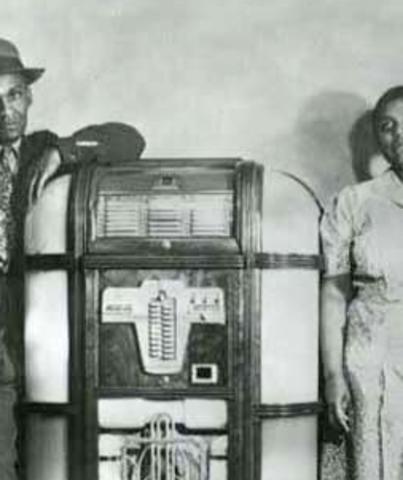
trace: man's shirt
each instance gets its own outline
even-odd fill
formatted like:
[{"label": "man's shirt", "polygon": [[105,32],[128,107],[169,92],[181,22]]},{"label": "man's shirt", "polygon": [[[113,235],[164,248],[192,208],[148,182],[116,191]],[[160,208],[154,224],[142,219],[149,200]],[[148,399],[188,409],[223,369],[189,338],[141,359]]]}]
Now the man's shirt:
[{"label": "man's shirt", "polygon": [[10,145],[0,145],[0,157],[1,161],[7,163],[11,171],[14,176],[18,173],[19,163],[22,139],[20,138],[14,142]]}]

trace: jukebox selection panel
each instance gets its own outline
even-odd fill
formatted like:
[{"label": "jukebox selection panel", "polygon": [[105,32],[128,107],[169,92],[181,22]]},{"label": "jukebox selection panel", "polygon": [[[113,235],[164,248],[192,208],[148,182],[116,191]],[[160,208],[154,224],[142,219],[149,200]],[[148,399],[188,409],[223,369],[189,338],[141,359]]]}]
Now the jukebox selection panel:
[{"label": "jukebox selection panel", "polygon": [[94,196],[94,204],[92,224],[92,241],[119,238],[189,238],[230,238],[232,234],[234,216],[233,207],[234,201],[233,176],[230,171],[207,172],[195,171],[176,171],[168,170],[152,172],[148,171],[135,174],[131,172],[117,172],[113,175],[99,178]]},{"label": "jukebox selection panel", "polygon": [[227,317],[230,276],[224,271],[193,271],[108,270],[101,275],[99,339],[99,386],[104,387],[138,387],[191,388],[195,386],[228,386],[229,333]]},{"label": "jukebox selection panel", "polygon": [[[229,237],[231,233],[231,221],[232,197],[230,193],[220,192],[208,195],[202,194],[184,194],[176,198],[171,195],[156,191],[152,196],[130,193],[105,193],[100,196],[97,208],[97,219],[96,228],[98,236],[111,238],[119,236],[140,237],[150,236],[159,238],[168,236],[181,237],[206,237],[210,236]],[[215,216],[211,216],[211,210],[215,208]]]}]

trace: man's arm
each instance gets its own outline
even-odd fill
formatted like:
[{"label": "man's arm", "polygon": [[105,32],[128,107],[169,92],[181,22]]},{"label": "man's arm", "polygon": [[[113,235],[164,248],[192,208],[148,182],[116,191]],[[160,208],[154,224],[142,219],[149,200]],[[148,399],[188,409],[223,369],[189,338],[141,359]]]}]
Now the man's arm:
[{"label": "man's arm", "polygon": [[28,136],[26,143],[29,149],[28,156],[34,163],[33,173],[30,181],[28,195],[28,209],[39,199],[47,183],[50,179],[57,171],[63,161],[59,146],[59,137],[55,134],[49,131],[39,131]]},{"label": "man's arm", "polygon": [[40,197],[48,181],[57,171],[62,163],[62,158],[58,149],[54,147],[47,147],[39,159],[36,170],[30,185],[29,196],[29,207],[31,207]]}]

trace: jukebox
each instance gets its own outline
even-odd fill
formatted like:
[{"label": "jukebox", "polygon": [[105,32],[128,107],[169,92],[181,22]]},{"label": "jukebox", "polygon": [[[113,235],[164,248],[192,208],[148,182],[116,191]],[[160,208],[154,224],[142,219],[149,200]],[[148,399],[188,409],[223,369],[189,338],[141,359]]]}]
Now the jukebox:
[{"label": "jukebox", "polygon": [[130,163],[108,164],[87,163],[60,176],[52,182],[26,220],[26,256],[24,344],[25,384],[21,418],[23,474],[25,480],[294,480],[312,480],[316,475],[316,436],[318,348],[318,208],[309,192],[298,180],[237,159],[147,159]]}]

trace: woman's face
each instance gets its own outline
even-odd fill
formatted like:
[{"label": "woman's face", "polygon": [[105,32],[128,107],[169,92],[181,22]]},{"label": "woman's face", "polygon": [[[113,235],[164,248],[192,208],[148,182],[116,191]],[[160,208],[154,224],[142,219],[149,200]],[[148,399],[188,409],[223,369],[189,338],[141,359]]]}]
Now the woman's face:
[{"label": "woman's face", "polygon": [[385,105],[379,115],[375,127],[380,149],[390,164],[397,169],[403,170],[403,97],[401,98],[396,98]]}]

